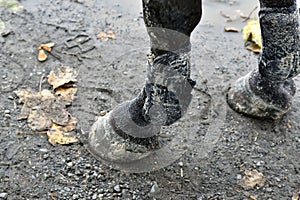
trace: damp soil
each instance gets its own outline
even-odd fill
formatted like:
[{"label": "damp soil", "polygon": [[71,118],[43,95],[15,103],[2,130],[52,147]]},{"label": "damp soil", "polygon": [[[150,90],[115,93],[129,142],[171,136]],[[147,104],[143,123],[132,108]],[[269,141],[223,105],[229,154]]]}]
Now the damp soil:
[{"label": "damp soil", "polygon": [[[230,24],[226,23],[226,19],[220,12],[236,16],[236,10],[241,10],[246,16],[256,7],[255,2],[250,4],[243,1],[203,1],[204,14],[202,21],[192,35],[192,76],[197,82],[190,108],[184,117],[172,127],[163,128],[171,131],[181,130],[174,133],[186,137],[184,141],[188,147],[186,153],[171,165],[153,172],[135,173],[128,173],[112,169],[103,162],[95,159],[86,149],[82,141],[74,144],[53,146],[48,142],[45,134],[34,133],[27,127],[26,122],[17,120],[22,106],[12,91],[26,87],[38,90],[42,77],[61,66],[69,66],[77,70],[79,75],[77,84],[78,92],[75,101],[68,109],[78,120],[77,137],[87,134],[97,115],[104,110],[110,110],[123,101],[131,99],[138,93],[144,83],[146,68],[146,56],[149,52],[149,40],[143,22],[140,2],[126,1],[91,0],[87,1],[75,0],[58,1],[52,0],[44,1],[23,0],[19,2],[25,7],[14,14],[10,9],[0,7],[0,19],[6,24],[0,38],[0,199],[18,200],[77,199],[186,199],[203,200],[207,199],[242,200],[246,199],[291,200],[300,189],[300,93],[296,94],[291,112],[279,120],[266,120],[249,118],[236,113],[226,105],[225,96],[226,88],[239,77],[246,74],[257,65],[257,56],[244,48],[241,33],[224,33],[224,26],[242,27],[245,23],[237,20]],[[263,174],[266,180],[263,186],[257,186],[252,189],[245,189],[239,184],[246,169],[255,169]],[[37,60],[37,48],[41,43],[56,42],[55,46],[47,61],[42,63]],[[102,41],[97,38],[97,32],[113,30],[117,36],[115,40]],[[41,87],[49,89],[48,83],[43,83]],[[296,85],[300,85],[300,79],[295,77]]]}]

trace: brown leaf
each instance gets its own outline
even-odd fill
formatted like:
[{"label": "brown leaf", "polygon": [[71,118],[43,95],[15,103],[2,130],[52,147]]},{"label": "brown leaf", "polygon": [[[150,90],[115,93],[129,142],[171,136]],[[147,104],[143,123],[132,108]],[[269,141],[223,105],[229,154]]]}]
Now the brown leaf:
[{"label": "brown leaf", "polygon": [[48,83],[53,86],[53,89],[55,89],[68,83],[72,82],[76,82],[78,80],[76,79],[78,74],[72,68],[68,67],[61,67],[55,72],[51,71],[48,77]]},{"label": "brown leaf", "polygon": [[245,173],[245,175],[241,181],[240,184],[244,189],[252,189],[256,186],[262,187],[264,184],[266,179],[264,178],[263,174],[254,169],[246,169],[244,173]]},{"label": "brown leaf", "polygon": [[116,38],[115,33],[114,31],[108,31],[107,33],[107,37],[111,39],[115,39]]},{"label": "brown leaf", "polygon": [[59,97],[65,104],[66,105],[71,105],[75,97],[76,91],[77,93],[77,88],[75,87],[67,87],[69,88],[61,87],[57,87],[55,91],[55,95]]},{"label": "brown leaf", "polygon": [[54,123],[53,123],[51,128],[47,133],[48,137],[48,141],[54,146],[57,144],[67,144],[74,143],[78,141],[78,139],[69,132],[73,130],[74,130],[77,122],[75,118],[71,118],[68,125],[64,127],[65,126],[60,126]]},{"label": "brown leaf", "polygon": [[246,46],[247,50],[249,50],[257,54],[259,54],[261,50],[261,48],[256,44],[252,42],[249,42]]},{"label": "brown leaf", "polygon": [[239,32],[239,30],[233,27],[224,27],[224,31],[227,32]]},{"label": "brown leaf", "polygon": [[111,31],[104,32],[102,31],[97,34],[97,37],[103,41],[107,41],[109,39],[114,39],[116,38],[115,33],[116,32],[109,30]]},{"label": "brown leaf", "polygon": [[56,43],[50,42],[52,43],[41,44],[39,47],[40,50],[41,48],[49,52],[51,52],[52,48],[55,44]]},{"label": "brown leaf", "polygon": [[20,115],[18,119],[27,119],[32,109],[37,109],[37,107],[41,105],[41,108],[49,106],[47,105],[49,104],[45,105],[42,104],[46,104],[42,102],[44,101],[49,101],[49,99],[52,99],[53,102],[55,97],[50,91],[46,90],[44,90],[40,92],[36,92],[28,89],[21,89],[23,90],[15,91],[15,92],[20,99],[21,102],[24,103],[23,107],[22,107]]},{"label": "brown leaf", "polygon": [[46,113],[40,111],[42,110],[38,109],[36,110],[32,110],[29,115],[27,119],[28,126],[34,131],[42,131],[47,130],[51,127],[52,123],[51,119],[46,115]]},{"label": "brown leaf", "polygon": [[101,33],[100,31],[97,35],[97,37],[103,41],[107,41],[108,39],[107,34],[106,33],[101,31]]},{"label": "brown leaf", "polygon": [[45,53],[43,49],[40,49],[38,55],[38,60],[41,62],[45,61],[47,59],[47,55]]},{"label": "brown leaf", "polygon": [[35,93],[37,92],[35,92],[30,89],[21,89],[13,92],[19,97],[19,101],[20,103],[24,103],[27,98],[31,96]]},{"label": "brown leaf", "polygon": [[293,193],[292,200],[300,200],[300,189],[299,187],[299,191],[295,193]]}]

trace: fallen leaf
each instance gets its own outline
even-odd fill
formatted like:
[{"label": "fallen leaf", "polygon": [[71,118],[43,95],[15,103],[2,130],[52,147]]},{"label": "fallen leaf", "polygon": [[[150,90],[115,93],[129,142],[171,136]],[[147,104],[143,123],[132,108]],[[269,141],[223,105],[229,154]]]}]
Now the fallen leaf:
[{"label": "fallen leaf", "polygon": [[104,32],[99,32],[97,35],[97,37],[103,41],[107,41],[108,39],[107,34]]},{"label": "fallen leaf", "polygon": [[295,193],[293,193],[292,200],[300,200],[300,189],[299,187],[299,191]]},{"label": "fallen leaf", "polygon": [[17,12],[18,10],[23,8],[23,6],[16,0],[0,0],[0,7],[5,7],[10,9],[14,12]]},{"label": "fallen leaf", "polygon": [[65,132],[70,132],[74,130],[75,130],[75,129],[77,125],[77,120],[76,118],[71,116],[67,124],[68,125],[62,126],[62,130]]},{"label": "fallen leaf", "polygon": [[109,30],[111,31],[107,31],[107,33],[102,31],[97,34],[97,37],[103,41],[107,41],[109,39],[114,39],[116,38],[115,33],[116,32]]},{"label": "fallen leaf", "polygon": [[257,54],[259,54],[261,50],[261,46],[260,48],[257,44],[250,42],[247,44],[246,45],[246,49],[251,51]]},{"label": "fallen leaf", "polygon": [[38,60],[41,62],[45,61],[47,58],[48,57],[43,49],[39,49],[38,56]]},{"label": "fallen leaf", "polygon": [[38,108],[38,110],[32,110],[29,114],[28,119],[27,117],[27,122],[30,129],[34,131],[42,131],[47,130],[51,127],[52,123],[51,119],[47,116],[45,112],[41,112]]},{"label": "fallen leaf", "polygon": [[35,92],[30,89],[21,89],[13,92],[19,97],[19,101],[20,103],[24,103],[26,99],[34,94]]},{"label": "fallen leaf", "polygon": [[76,125],[77,122],[75,118],[71,118],[68,125],[66,126],[61,126],[54,123],[53,123],[51,129],[47,132],[48,140],[54,147],[57,144],[68,144],[77,142],[79,140],[74,136],[72,135],[71,131],[73,131],[75,129]]},{"label": "fallen leaf", "polygon": [[[243,34],[243,38],[248,50],[256,50],[253,52],[256,52],[261,49],[262,45],[261,33],[259,21],[257,20],[250,20],[242,30]],[[250,44],[250,48],[249,46]]]},{"label": "fallen leaf", "polygon": [[48,77],[48,83],[53,86],[53,89],[55,89],[68,83],[75,82],[77,82],[77,79],[76,79],[78,75],[76,71],[69,67],[61,67],[55,72],[51,71]]},{"label": "fallen leaf", "polygon": [[227,32],[239,32],[239,30],[233,27],[224,27],[224,31]]},{"label": "fallen leaf", "polygon": [[220,11],[220,14],[224,17],[230,19],[231,18],[230,15],[227,14],[222,11]]},{"label": "fallen leaf", "polygon": [[34,92],[30,93],[30,90],[22,90],[17,92],[21,97],[25,99],[24,102],[19,119],[27,119],[28,125],[34,130],[43,130],[47,129],[52,122],[62,125],[65,125],[69,122],[70,114],[65,110],[66,104],[56,99],[56,96],[48,90],[43,90],[40,92]]},{"label": "fallen leaf", "polygon": [[66,105],[71,105],[75,97],[76,91],[77,93],[77,88],[75,87],[59,87],[55,89],[55,95],[59,97],[65,104]]},{"label": "fallen leaf", "polygon": [[49,142],[54,145],[59,144],[67,144],[77,142],[77,138],[72,135],[76,127],[77,123],[77,119],[71,116],[71,114],[66,110],[66,106],[72,103],[77,89],[72,83],[76,81],[77,73],[72,69],[68,67],[61,67],[56,73],[52,72],[52,76],[49,76],[48,83],[52,83],[53,87],[60,86],[54,90],[56,94],[49,90],[43,90],[39,92],[32,91],[31,89],[24,89],[18,90],[14,92],[20,99],[19,101],[24,104],[21,111],[21,115],[19,119],[27,119],[27,123],[29,128],[40,133],[47,133]]},{"label": "fallen leaf", "polygon": [[55,46],[55,43],[51,42],[52,43],[41,44],[39,47],[39,49],[43,49],[49,52],[51,52],[53,46]]},{"label": "fallen leaf", "polygon": [[108,31],[107,33],[107,37],[111,39],[115,39],[116,38],[115,33],[114,31]]},{"label": "fallen leaf", "polygon": [[246,169],[244,173],[245,173],[245,175],[241,181],[240,180],[240,185],[245,189],[252,189],[256,186],[262,187],[264,184],[266,179],[264,178],[263,174],[254,169]]}]

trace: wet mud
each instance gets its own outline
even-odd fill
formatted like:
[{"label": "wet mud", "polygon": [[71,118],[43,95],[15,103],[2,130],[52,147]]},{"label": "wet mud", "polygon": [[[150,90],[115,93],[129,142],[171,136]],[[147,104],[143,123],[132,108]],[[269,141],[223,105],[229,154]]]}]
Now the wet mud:
[{"label": "wet mud", "polygon": [[[204,14],[201,22],[192,35],[192,78],[197,81],[193,94],[192,102],[185,116],[178,122],[170,127],[163,127],[164,131],[173,133],[176,142],[180,141],[187,146],[186,152],[173,164],[158,171],[135,174],[126,173],[112,169],[89,154],[84,145],[85,136],[101,110],[110,110],[120,103],[136,96],[145,82],[147,55],[149,51],[149,41],[142,17],[140,3],[117,1],[82,1],[78,0],[56,1],[20,1],[24,8],[15,13],[6,8],[0,8],[0,18],[5,24],[5,29],[0,38],[0,199],[14,200],[19,199],[174,199],[217,199],[234,200],[259,199],[290,200],[300,190],[300,97],[298,89],[290,113],[278,120],[252,119],[236,113],[227,106],[225,98],[226,88],[239,77],[246,74],[257,66],[258,56],[246,50],[240,33],[225,33],[223,29],[226,19],[219,12],[233,12],[239,8],[247,15],[254,9],[255,2],[249,5],[241,1],[204,1],[203,6]],[[69,110],[78,120],[77,135],[82,141],[71,145],[62,145],[52,146],[47,140],[47,135],[33,133],[27,126],[25,121],[17,121],[22,106],[13,92],[15,89],[28,88],[38,90],[41,78],[60,66],[70,66],[78,71],[77,96]],[[262,187],[257,186],[252,189],[245,189],[239,184],[244,175],[245,169],[255,169],[263,174],[266,180]],[[42,63],[37,60],[37,47],[42,43],[55,42],[56,44],[47,61]],[[97,36],[97,32],[113,30],[117,36],[115,40],[101,41]],[[238,20],[229,25],[241,28],[244,24]],[[300,79],[296,76],[295,83],[300,87]],[[44,82],[42,88],[51,89]]]}]

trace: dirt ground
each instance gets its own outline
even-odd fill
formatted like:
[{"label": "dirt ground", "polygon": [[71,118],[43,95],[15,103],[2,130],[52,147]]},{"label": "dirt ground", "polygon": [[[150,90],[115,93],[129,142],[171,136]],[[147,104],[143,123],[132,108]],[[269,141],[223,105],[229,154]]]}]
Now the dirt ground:
[{"label": "dirt ground", "polygon": [[[101,110],[110,110],[120,102],[133,98],[143,85],[146,67],[146,56],[149,51],[149,42],[143,22],[140,3],[127,0],[120,1],[97,0],[55,0],[41,1],[25,0],[19,2],[24,8],[15,13],[9,8],[0,7],[0,18],[6,25],[0,36],[0,193],[0,199],[18,200],[71,199],[175,199],[188,199],[203,200],[210,199],[239,200],[253,199],[264,200],[299,200],[300,185],[300,93],[296,94],[291,112],[279,120],[265,120],[248,118],[232,111],[225,103],[225,93],[227,86],[239,77],[257,66],[257,55],[245,50],[241,33],[224,33],[223,26],[233,26],[239,29],[245,25],[240,19],[228,24],[220,12],[227,13],[234,17],[239,9],[247,16],[255,6],[255,2],[249,3],[241,1],[204,1],[204,15],[201,23],[192,35],[192,56],[193,70],[192,75],[197,82],[192,103],[186,116],[168,130],[172,131],[179,127],[182,132],[178,132],[188,147],[186,153],[170,166],[153,172],[139,173],[127,173],[112,169],[90,155],[82,142],[69,145],[52,146],[47,140],[47,135],[33,133],[27,126],[26,121],[17,120],[22,107],[13,91],[23,88],[38,90],[41,78],[61,66],[69,66],[78,71],[77,94],[75,101],[68,109],[78,120],[78,137],[88,132],[96,117]],[[254,169],[263,174],[265,181],[262,185],[247,189],[241,186],[246,170]],[[55,46],[47,61],[42,63],[37,60],[37,48],[41,43],[56,42]],[[113,30],[117,36],[115,40],[102,41],[97,38],[97,32]],[[300,85],[300,78],[295,78],[296,84]],[[45,82],[41,87],[50,89]]]}]

